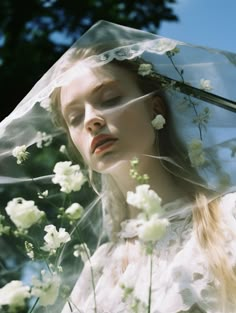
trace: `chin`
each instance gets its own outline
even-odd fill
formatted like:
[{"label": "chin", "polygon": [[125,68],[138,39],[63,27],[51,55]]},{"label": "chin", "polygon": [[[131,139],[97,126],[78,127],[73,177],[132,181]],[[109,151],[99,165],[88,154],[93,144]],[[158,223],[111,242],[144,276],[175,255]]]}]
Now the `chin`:
[{"label": "chin", "polygon": [[127,164],[130,164],[130,160],[132,159],[134,155],[132,157],[130,156],[126,156],[122,155],[121,157],[120,153],[109,153],[105,155],[95,164],[97,165],[92,166],[93,170],[99,173],[104,174],[111,174],[124,167],[125,165],[127,168]]}]

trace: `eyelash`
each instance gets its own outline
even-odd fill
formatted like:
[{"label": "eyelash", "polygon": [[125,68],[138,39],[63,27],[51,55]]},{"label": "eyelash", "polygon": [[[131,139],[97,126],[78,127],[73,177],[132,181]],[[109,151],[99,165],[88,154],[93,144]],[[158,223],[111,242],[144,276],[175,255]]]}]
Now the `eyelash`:
[{"label": "eyelash", "polygon": [[115,106],[120,104],[121,102],[122,97],[120,96],[116,96],[116,97],[103,101],[101,105],[102,107],[111,106]]},{"label": "eyelash", "polygon": [[74,127],[78,125],[79,124],[80,124],[82,117],[83,114],[76,114],[78,115],[73,115],[73,116],[69,118],[69,125]]},{"label": "eyelash", "polygon": [[[115,97],[104,101],[99,105],[102,107],[109,107],[116,106],[120,104],[121,104],[122,97],[121,96],[117,96]],[[69,125],[73,127],[77,126],[81,122],[83,115],[84,114],[75,114],[69,118]]]}]

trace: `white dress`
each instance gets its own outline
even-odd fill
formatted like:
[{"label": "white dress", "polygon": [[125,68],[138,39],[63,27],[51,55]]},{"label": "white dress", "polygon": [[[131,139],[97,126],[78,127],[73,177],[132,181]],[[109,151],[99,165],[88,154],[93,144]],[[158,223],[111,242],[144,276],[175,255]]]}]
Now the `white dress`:
[{"label": "white dress", "polygon": [[[106,243],[99,247],[91,258],[91,262],[87,262],[71,294],[73,312],[92,313],[147,313],[147,309],[150,283],[150,256],[145,253],[142,245],[138,239],[132,238],[131,234],[124,227],[121,233],[121,240],[117,243]],[[214,286],[213,278],[209,273],[207,260],[201,252],[192,229],[191,221],[182,218],[171,222],[166,233],[157,244],[153,254],[151,308],[150,313],[178,313],[182,312],[201,313],[221,313],[218,300],[219,296]],[[227,224],[232,230],[236,230],[236,193],[232,193],[222,197],[220,206],[222,211],[223,223]],[[235,265],[236,263],[236,242],[228,232],[227,248]],[[93,268],[96,299],[96,312],[92,284],[90,263]],[[65,305],[63,312],[71,312],[68,305]]]}]

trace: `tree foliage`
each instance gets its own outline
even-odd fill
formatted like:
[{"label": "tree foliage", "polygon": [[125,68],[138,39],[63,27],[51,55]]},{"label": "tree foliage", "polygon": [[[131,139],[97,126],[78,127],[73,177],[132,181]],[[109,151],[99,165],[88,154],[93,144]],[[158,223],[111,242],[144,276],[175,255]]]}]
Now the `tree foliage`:
[{"label": "tree foliage", "polygon": [[146,30],[156,33],[162,21],[177,21],[177,17],[173,12],[172,6],[177,2],[174,0],[124,0],[119,2],[112,0],[89,0],[85,1],[73,0],[1,0],[0,5],[0,88],[2,104],[1,107],[1,120],[12,111],[12,110],[27,93],[43,74],[68,48],[76,39],[93,24],[99,20],[106,20],[123,25]]}]

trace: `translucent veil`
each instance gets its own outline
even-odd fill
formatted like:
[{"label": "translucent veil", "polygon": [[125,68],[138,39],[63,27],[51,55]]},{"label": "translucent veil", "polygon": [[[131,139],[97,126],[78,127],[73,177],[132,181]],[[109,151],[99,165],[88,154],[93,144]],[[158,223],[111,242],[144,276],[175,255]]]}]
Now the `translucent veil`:
[{"label": "translucent veil", "polygon": [[[128,105],[134,105],[154,93],[160,93],[165,99],[167,115],[167,123],[159,133],[159,148],[163,166],[174,175],[216,196],[236,191],[236,125],[235,121],[236,99],[235,78],[236,54],[184,43],[104,21],[100,21],[87,31],[54,65],[39,81],[15,109],[0,125],[0,183],[5,189],[4,201],[6,205],[12,199],[22,197],[28,200],[38,201],[37,205],[53,218],[64,213],[59,209],[82,199],[82,205],[86,208],[83,221],[61,220],[61,225],[72,225],[72,233],[76,233],[77,224],[82,222],[85,233],[83,240],[73,239],[69,246],[73,251],[73,244],[88,241],[92,249],[96,249],[98,236],[102,241],[103,225],[97,222],[97,213],[91,213],[93,207],[98,204],[101,194],[97,197],[93,191],[89,191],[87,182],[80,177],[72,178],[79,183],[73,187],[59,180],[55,180],[56,173],[53,169],[56,162],[66,162],[71,156],[67,145],[66,127],[61,116],[55,115],[55,91],[77,79],[82,79],[88,68],[96,70],[112,63],[130,68],[140,80],[140,84],[147,80],[151,88],[146,88],[142,97],[121,104],[122,110]],[[64,255],[66,249],[64,245],[55,262],[59,265],[70,260],[72,267],[64,271],[64,279],[71,287],[79,271],[78,261]],[[87,170],[81,161],[81,157],[77,155],[83,174],[87,175]],[[111,114],[121,108],[105,108],[107,114]],[[51,210],[53,201],[58,211]],[[68,167],[76,164],[73,158],[73,163],[67,164]],[[47,196],[44,190],[50,190]],[[70,202],[66,202],[70,194]],[[83,189],[84,181],[87,187]],[[45,208],[47,202],[49,210]]]},{"label": "translucent veil", "polygon": [[[140,76],[156,76],[165,91],[171,120],[170,127],[170,144],[172,153],[170,157],[178,163],[175,149],[191,158],[191,141],[196,140],[201,141],[202,153],[206,159],[197,165],[192,158],[192,167],[196,168],[202,179],[202,184],[208,188],[218,191],[228,191],[235,186],[235,177],[234,173],[235,163],[235,92],[234,84],[235,55],[231,53],[187,44],[145,32],[110,23],[105,21],[100,21],[85,33],[55,64],[39,81],[8,117],[0,123],[1,139],[0,153],[1,161],[0,183],[6,183],[11,182],[18,178],[22,180],[21,174],[17,178],[17,170],[12,166],[3,166],[4,162],[10,162],[12,151],[16,146],[24,145],[28,147],[34,145],[40,138],[37,132],[46,132],[54,137],[59,134],[60,130],[52,126],[50,110],[50,96],[55,88],[65,85],[77,77],[83,77],[83,72],[87,67],[94,68],[116,61],[132,60],[140,65]],[[84,52],[83,62],[77,62],[81,57],[81,52],[89,49],[90,53]],[[181,144],[181,150],[177,147],[176,140]],[[191,180],[191,172],[187,178]],[[176,171],[180,168],[176,165]]]}]

